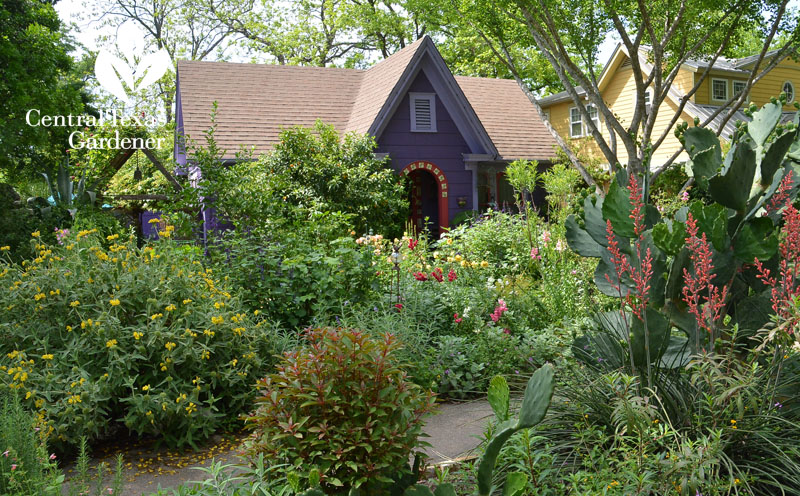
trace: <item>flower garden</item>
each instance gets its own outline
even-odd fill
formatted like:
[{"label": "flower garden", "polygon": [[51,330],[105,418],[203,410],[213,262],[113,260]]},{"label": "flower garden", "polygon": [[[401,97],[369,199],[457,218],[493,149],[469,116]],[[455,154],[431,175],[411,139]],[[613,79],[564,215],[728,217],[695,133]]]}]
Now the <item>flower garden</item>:
[{"label": "flower garden", "polygon": [[[168,446],[194,446],[221,430],[251,429],[241,466],[227,481],[175,488],[171,494],[415,494],[654,495],[800,494],[800,279],[800,215],[796,203],[800,165],[797,123],[780,124],[768,104],[749,125],[741,125],[727,154],[713,134],[700,127],[678,129],[692,157],[693,187],[677,193],[686,176],[666,174],[650,185],[647,177],[596,172],[605,189],[604,198],[579,186],[579,177],[562,163],[541,174],[533,163],[515,162],[507,172],[520,200],[515,211],[490,211],[453,227],[437,239],[406,228],[405,188],[373,153],[374,140],[352,134],[342,141],[331,127],[286,130],[272,154],[225,168],[217,166],[213,129],[194,156],[204,180],[161,206],[159,239],[141,243],[110,213],[85,204],[67,214],[26,210],[3,198],[21,221],[4,229],[0,275],[0,390],[3,412],[0,433],[0,493],[7,494],[76,494],[90,489],[67,484],[57,463],[112,437],[155,438]],[[409,462],[422,447],[421,427],[438,402],[487,396],[494,413],[476,459],[424,477],[422,459]],[[190,209],[209,196],[231,227],[202,247],[191,240],[197,227]],[[548,207],[536,208],[525,194],[541,184],[548,190]],[[100,493],[127,494],[119,477]]]}]

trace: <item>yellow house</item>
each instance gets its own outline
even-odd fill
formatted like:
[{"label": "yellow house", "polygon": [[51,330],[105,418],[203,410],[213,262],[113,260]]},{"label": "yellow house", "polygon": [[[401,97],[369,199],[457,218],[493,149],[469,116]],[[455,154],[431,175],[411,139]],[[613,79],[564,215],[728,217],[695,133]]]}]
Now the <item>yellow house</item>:
[{"label": "yellow house", "polygon": [[[691,124],[697,116],[702,123],[735,94],[742,90],[758,57],[753,56],[739,59],[718,59],[700,86],[687,102],[676,125],[685,121]],[[624,127],[631,122],[635,108],[636,88],[630,58],[624,47],[619,44],[598,79],[598,88],[603,99]],[[547,118],[558,133],[565,139],[579,145],[579,149],[605,162],[605,158],[591,136],[581,114],[567,93],[563,92],[540,99],[540,104]],[[761,106],[784,91],[788,98],[783,112],[794,113],[795,88],[800,89],[800,64],[785,57],[776,66],[753,85],[746,101],[754,103]],[[659,109],[653,126],[652,141],[657,140],[668,128],[683,99],[694,87],[708,67],[708,62],[689,60],[681,66],[667,97]],[[656,168],[670,159],[682,146],[673,133],[675,126],[671,126],[663,142],[652,156],[651,167]],[[728,121],[720,134],[723,139],[731,137],[736,120],[749,120],[740,110]],[[602,116],[587,102],[587,110],[596,117],[595,123],[609,144],[609,128],[601,123]],[[628,158],[625,147],[618,144],[617,149],[618,162],[625,164]],[[639,56],[640,64],[645,72],[651,66],[647,61],[646,52],[642,51]],[[726,112],[722,112],[709,126],[716,129]],[[770,52],[765,56],[764,65],[768,63],[775,52]],[[688,157],[683,151],[676,161],[685,161]],[[645,104],[652,98],[652,89],[648,89]],[[585,91],[578,87],[578,95],[585,97]]]}]

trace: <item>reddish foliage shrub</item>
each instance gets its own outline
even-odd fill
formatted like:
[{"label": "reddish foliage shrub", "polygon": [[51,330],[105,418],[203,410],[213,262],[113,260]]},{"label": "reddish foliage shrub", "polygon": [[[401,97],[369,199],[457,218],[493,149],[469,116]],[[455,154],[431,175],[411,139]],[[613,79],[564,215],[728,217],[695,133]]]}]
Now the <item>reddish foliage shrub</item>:
[{"label": "reddish foliage shrub", "polygon": [[320,328],[306,331],[307,345],[282,357],[275,373],[258,382],[262,394],[256,399],[257,409],[246,421],[255,432],[248,448],[249,455],[256,458],[261,452],[270,463],[287,465],[277,469],[283,473],[295,472],[302,480],[307,480],[310,470],[317,468],[320,473],[320,484],[326,493],[346,492],[350,487],[373,486],[392,482],[392,478],[405,469],[412,451],[422,445],[418,440],[423,424],[423,417],[431,411],[434,403],[433,393],[409,382],[397,359],[397,352],[401,345],[393,335],[387,334],[378,340],[361,331],[337,328]]}]

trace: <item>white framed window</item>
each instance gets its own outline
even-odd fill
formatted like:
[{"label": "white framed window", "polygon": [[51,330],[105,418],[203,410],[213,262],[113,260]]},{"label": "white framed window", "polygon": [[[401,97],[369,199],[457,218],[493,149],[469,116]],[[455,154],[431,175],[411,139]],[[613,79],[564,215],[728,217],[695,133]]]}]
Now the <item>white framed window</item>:
[{"label": "white framed window", "polygon": [[583,126],[582,115],[577,107],[570,107],[570,137],[575,138],[583,136]]},{"label": "white framed window", "polygon": [[793,85],[791,81],[787,81],[783,83],[782,91],[786,96],[786,103],[790,103],[794,102],[795,97],[795,93]]},{"label": "white framed window", "polygon": [[[585,106],[590,118],[594,122],[596,130],[600,131],[600,122],[598,109],[592,104],[590,104]],[[588,122],[584,134],[589,136],[591,132]]]},{"label": "white framed window", "polygon": [[745,81],[738,81],[734,80],[732,83],[733,87],[733,95],[737,95],[741,92],[746,88],[747,84]]},{"label": "white framed window", "polygon": [[728,101],[728,83],[727,79],[718,79],[714,78],[711,82],[711,99],[718,101]]},{"label": "white framed window", "polygon": [[431,93],[409,93],[410,107],[411,132],[436,132],[436,117],[435,94]]}]

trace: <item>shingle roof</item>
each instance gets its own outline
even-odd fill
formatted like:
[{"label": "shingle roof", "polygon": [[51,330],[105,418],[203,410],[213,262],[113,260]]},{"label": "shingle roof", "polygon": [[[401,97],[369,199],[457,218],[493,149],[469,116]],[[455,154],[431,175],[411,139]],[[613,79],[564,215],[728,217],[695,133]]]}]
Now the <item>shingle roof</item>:
[{"label": "shingle roof", "polygon": [[406,47],[362,73],[361,82],[346,128],[347,131],[353,131],[361,133],[367,133],[397,82],[406,70],[411,60],[425,39],[421,38],[414,43]]},{"label": "shingle roof", "polygon": [[545,158],[554,156],[553,146],[557,143],[542,123],[536,110],[514,80],[457,76],[455,78],[499,152],[503,159],[532,158]]},{"label": "shingle roof", "polygon": [[[424,37],[367,70],[211,62],[178,61],[181,109],[185,134],[197,141],[201,141],[203,134],[210,126],[210,114],[214,100],[218,103],[216,139],[218,146],[226,152],[224,158],[233,158],[241,147],[253,147],[256,154],[267,152],[277,142],[281,129],[294,126],[311,126],[318,119],[333,125],[341,132],[368,132],[422,46]],[[502,158],[507,159],[522,158],[545,159],[553,156],[553,139],[542,123],[535,109],[514,81],[482,78],[458,77],[457,81]]]},{"label": "shingle roof", "polygon": [[297,125],[312,126],[317,118],[342,130],[346,127],[355,96],[361,83],[362,72],[335,68],[302,67],[238,63],[179,61],[178,66],[181,106],[185,134],[196,141],[201,141],[203,134],[210,126],[210,115],[214,101],[218,103],[216,140],[219,147],[226,151],[225,158],[232,158],[241,147],[255,147],[256,154],[268,151],[277,140],[281,129]]}]

